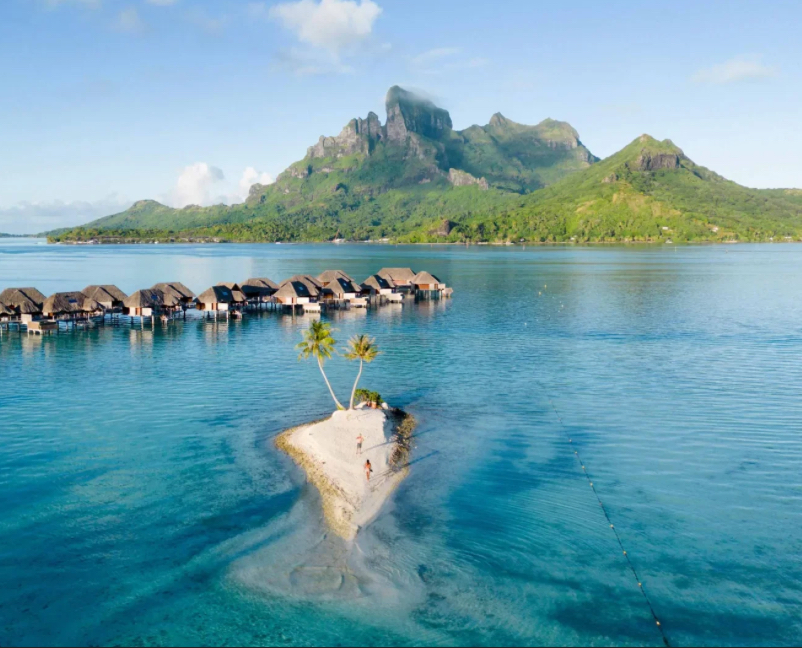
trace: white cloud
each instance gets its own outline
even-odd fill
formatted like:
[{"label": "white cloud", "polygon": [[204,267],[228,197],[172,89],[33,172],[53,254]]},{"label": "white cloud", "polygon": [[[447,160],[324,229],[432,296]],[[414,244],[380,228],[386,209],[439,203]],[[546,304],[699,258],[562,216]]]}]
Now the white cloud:
[{"label": "white cloud", "polygon": [[239,183],[237,193],[231,197],[233,199],[229,202],[242,202],[246,200],[249,194],[250,188],[255,184],[260,184],[265,185],[272,184],[275,180],[267,173],[258,171],[253,167],[247,167],[244,171]]},{"label": "white cloud", "polygon": [[182,208],[189,205],[208,205],[214,202],[212,198],[214,187],[226,180],[222,170],[206,163],[199,162],[183,169],[172,192],[166,198],[166,202],[177,208]]},{"label": "white cloud", "polygon": [[[372,32],[374,23],[383,10],[373,0],[319,0],[300,0],[296,2],[286,2],[272,6],[267,11],[267,15],[295,34],[299,41],[325,50],[336,56],[367,38]],[[249,11],[253,16],[263,10],[258,3],[252,3],[249,7]]]},{"label": "white cloud", "polygon": [[0,208],[0,232],[16,234],[34,234],[64,227],[70,227],[84,224],[102,217],[121,212],[130,207],[133,201],[127,200],[117,194],[111,194],[105,198],[94,202],[82,201],[67,202],[59,200],[47,202],[22,202],[9,208]]},{"label": "white cloud", "polygon": [[144,29],[145,25],[141,19],[137,10],[135,7],[128,7],[120,12],[117,17],[114,24],[115,28],[121,31],[129,33],[141,33]]},{"label": "white cloud", "polygon": [[720,85],[769,78],[777,75],[777,70],[763,64],[761,56],[752,56],[742,55],[733,58],[723,63],[698,71],[692,78],[694,82]]}]

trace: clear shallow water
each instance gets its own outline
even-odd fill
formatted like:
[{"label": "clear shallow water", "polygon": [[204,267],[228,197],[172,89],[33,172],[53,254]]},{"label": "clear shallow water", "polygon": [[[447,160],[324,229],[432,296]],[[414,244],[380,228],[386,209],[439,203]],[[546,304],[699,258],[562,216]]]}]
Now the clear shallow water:
[{"label": "clear shallow water", "polygon": [[[349,548],[324,534],[315,494],[291,462],[273,449],[271,439],[287,427],[327,414],[328,397],[315,365],[298,363],[293,349],[307,320],[268,314],[233,323],[191,321],[146,331],[110,327],[40,338],[3,334],[0,352],[0,645],[181,645],[524,644],[661,645],[661,638],[565,436],[573,437],[673,645],[793,645],[802,640],[802,365],[802,248],[795,246],[519,249],[339,246],[55,247],[8,240],[0,243],[0,286],[35,285],[45,293],[113,282],[128,292],[166,280],[181,280],[198,292],[219,281],[341,268],[360,279],[382,266],[410,265],[437,273],[457,290],[453,301],[334,316],[340,339],[364,331],[375,336],[386,353],[368,369],[363,383],[419,417],[413,470],[381,517]],[[342,361],[331,363],[331,380],[344,395],[355,371]]]}]

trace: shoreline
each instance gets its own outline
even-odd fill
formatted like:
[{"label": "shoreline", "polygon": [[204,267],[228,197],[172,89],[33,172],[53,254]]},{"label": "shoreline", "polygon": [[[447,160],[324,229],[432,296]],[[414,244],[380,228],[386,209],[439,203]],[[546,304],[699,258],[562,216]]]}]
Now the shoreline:
[{"label": "shoreline", "polygon": [[[305,472],[307,480],[315,486],[321,497],[322,513],[327,525],[333,533],[345,540],[351,540],[378,515],[385,502],[409,473],[408,462],[411,436],[416,424],[414,417],[400,410],[360,409],[335,412],[329,417],[285,430],[275,438],[274,445],[285,453]],[[364,459],[369,459],[375,468],[370,482],[365,478]],[[356,455],[356,438],[361,433],[365,439],[363,455]]]}]

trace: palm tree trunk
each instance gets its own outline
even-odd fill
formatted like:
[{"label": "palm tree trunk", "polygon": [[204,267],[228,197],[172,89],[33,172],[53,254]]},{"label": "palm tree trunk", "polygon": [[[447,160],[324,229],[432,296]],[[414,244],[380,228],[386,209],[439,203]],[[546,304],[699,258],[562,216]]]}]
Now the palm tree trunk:
[{"label": "palm tree trunk", "polygon": [[350,405],[349,409],[354,409],[355,393],[362,373],[363,367],[363,362],[360,358],[360,368],[355,382],[353,387],[350,401]]},{"label": "palm tree trunk", "polygon": [[322,362],[318,357],[318,364],[321,372],[332,397],[336,404],[339,410],[343,410],[345,409],[339,401],[336,396],[332,388],[324,371]]}]

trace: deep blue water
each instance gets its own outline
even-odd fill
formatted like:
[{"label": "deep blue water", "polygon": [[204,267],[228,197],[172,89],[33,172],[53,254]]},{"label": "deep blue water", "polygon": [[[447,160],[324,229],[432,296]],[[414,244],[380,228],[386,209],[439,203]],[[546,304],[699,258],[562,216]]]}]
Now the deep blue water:
[{"label": "deep blue water", "polygon": [[[113,282],[128,292],[162,281],[181,280],[199,293],[213,283],[341,268],[360,280],[382,266],[410,266],[437,274],[456,289],[454,300],[334,315],[338,339],[367,331],[386,352],[366,372],[363,383],[420,420],[411,473],[379,519],[350,547],[324,533],[315,492],[271,441],[283,429],[327,414],[331,404],[316,366],[297,362],[294,347],[309,319],[267,313],[232,323],[189,320],[153,330],[109,327],[42,338],[3,333],[0,347],[0,645],[568,645],[662,645],[658,628],[567,439],[572,437],[672,645],[799,645],[802,628],[802,247],[789,245],[702,247],[489,248],[344,246],[58,247],[13,240],[0,242],[0,286],[34,285],[45,293]],[[329,363],[334,386],[345,396],[356,370],[341,359]]]}]

